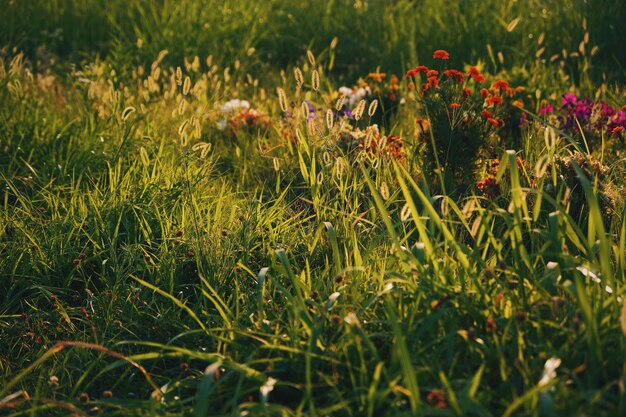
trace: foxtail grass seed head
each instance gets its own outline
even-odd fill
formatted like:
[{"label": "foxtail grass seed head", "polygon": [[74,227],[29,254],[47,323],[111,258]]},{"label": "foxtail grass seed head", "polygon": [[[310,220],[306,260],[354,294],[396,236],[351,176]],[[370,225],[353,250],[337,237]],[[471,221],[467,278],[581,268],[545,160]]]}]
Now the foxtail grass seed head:
[{"label": "foxtail grass seed head", "polygon": [[337,47],[338,41],[338,37],[335,36],[331,41],[330,46],[331,49],[335,49]]},{"label": "foxtail grass seed head", "polygon": [[183,95],[187,95],[189,93],[191,86],[191,80],[189,76],[186,76],[184,80],[183,89]]},{"label": "foxtail grass seed head", "polygon": [[546,146],[549,150],[554,150],[556,146],[557,137],[556,132],[552,127],[546,127],[544,133],[544,139]]},{"label": "foxtail grass seed head", "polygon": [[502,52],[500,50],[497,55],[498,59],[498,60],[502,66],[503,64],[504,66],[504,56]]},{"label": "foxtail grass seed head", "polygon": [[507,29],[508,32],[512,32],[517,26],[522,18],[518,17],[514,19],[508,24]]},{"label": "foxtail grass seed head", "polygon": [[338,157],[335,162],[335,173],[337,177],[337,178],[341,179],[344,171],[344,165],[345,163],[342,157]]},{"label": "foxtail grass seed head", "polygon": [[346,98],[346,97],[342,95],[336,102],[335,107],[336,110],[339,111],[342,109],[344,104],[345,104]]},{"label": "foxtail grass seed head", "polygon": [[549,164],[549,159],[548,155],[543,155],[537,162],[535,166],[535,175],[537,178],[541,178],[546,174],[547,168]]},{"label": "foxtail grass seed head", "polygon": [[247,55],[248,57],[252,56],[255,52],[257,50],[253,47],[250,47],[247,51]]},{"label": "foxtail grass seed head", "polygon": [[179,127],[178,131],[178,135],[181,136],[182,136],[185,134],[185,130],[188,124],[189,124],[189,120],[184,120]]},{"label": "foxtail grass seed head", "polygon": [[329,130],[332,130],[334,122],[334,118],[333,111],[330,109],[328,109],[326,113],[326,124]]},{"label": "foxtail grass seed head", "polygon": [[411,216],[411,212],[410,207],[408,203],[405,203],[401,210],[400,216],[402,222],[405,222],[409,220]]},{"label": "foxtail grass seed head", "polygon": [[280,171],[280,160],[277,158],[273,158],[273,166],[275,171],[278,172]]},{"label": "foxtail grass seed head", "polygon": [[279,87],[278,86],[277,91],[277,92],[281,109],[283,112],[287,112],[288,107],[287,104],[287,98],[285,93],[283,89]]},{"label": "foxtail grass seed head", "polygon": [[319,73],[317,70],[313,70],[312,75],[312,88],[314,91],[318,91],[320,86],[320,80]]},{"label": "foxtail grass seed head", "polygon": [[124,109],[121,116],[123,121],[126,121],[130,116],[132,114],[136,111],[135,107],[129,106]]},{"label": "foxtail grass seed head", "polygon": [[330,165],[332,161],[330,154],[328,151],[324,151],[322,155],[322,157],[323,161],[326,166]]},{"label": "foxtail grass seed head", "polygon": [[374,99],[370,104],[368,109],[368,113],[369,117],[375,116],[374,115],[377,109],[378,104],[378,100],[376,99]]},{"label": "foxtail grass seed head", "polygon": [[140,148],[140,155],[143,165],[147,167],[150,163],[150,160],[147,152],[145,148],[143,146],[141,147]]},{"label": "foxtail grass seed head", "polygon": [[299,69],[301,68],[296,67],[294,70],[294,77],[298,88],[301,88],[304,82],[304,78],[301,70]]},{"label": "foxtail grass seed head", "polygon": [[180,66],[179,65],[176,69],[175,76],[177,85],[180,86],[182,85],[183,79],[183,75],[182,70]]},{"label": "foxtail grass seed head", "polygon": [[315,57],[311,51],[309,50],[307,50],[307,57],[309,62],[312,67],[315,67],[315,62],[316,64]]},{"label": "foxtail grass seed head", "polygon": [[303,101],[301,106],[304,118],[308,120],[310,113],[310,111],[308,103],[305,101]]},{"label": "foxtail grass seed head", "polygon": [[364,99],[363,99],[361,100],[360,100],[355,109],[353,113],[355,120],[360,120],[364,112],[366,103]]},{"label": "foxtail grass seed head", "polygon": [[389,189],[387,183],[383,181],[381,184],[380,189],[379,189],[381,197],[386,201],[388,200],[390,196],[389,193]]},{"label": "foxtail grass seed head", "polygon": [[178,113],[179,115],[183,115],[185,111],[187,102],[186,101],[185,99],[181,99],[179,103],[178,109]]},{"label": "foxtail grass seed head", "polygon": [[541,45],[543,42],[545,38],[545,32],[542,32],[539,36],[537,42],[538,45]]},{"label": "foxtail grass seed head", "polygon": [[324,175],[322,171],[320,171],[317,176],[316,179],[317,184],[320,185],[323,183]]}]

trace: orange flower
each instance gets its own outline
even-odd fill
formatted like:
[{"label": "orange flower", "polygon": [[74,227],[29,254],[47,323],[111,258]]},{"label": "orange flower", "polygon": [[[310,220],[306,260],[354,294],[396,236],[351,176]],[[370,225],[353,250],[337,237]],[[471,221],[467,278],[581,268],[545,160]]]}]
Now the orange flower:
[{"label": "orange flower", "polygon": [[433,88],[434,89],[438,88],[439,85],[437,77],[433,76],[427,78],[429,88]]},{"label": "orange flower", "polygon": [[411,70],[407,71],[406,76],[409,77],[413,77],[421,73],[425,73],[429,71],[429,70],[426,66],[422,65],[420,65]]},{"label": "orange flower", "polygon": [[459,84],[462,84],[464,80],[464,76],[460,71],[453,69],[449,69],[444,71],[444,75],[445,75],[449,78],[455,78]]},{"label": "orange flower", "polygon": [[467,99],[471,96],[471,90],[467,88],[464,88],[462,91],[463,96],[466,100]]},{"label": "orange flower", "polygon": [[439,76],[437,75],[439,74],[437,70],[428,70],[426,73],[427,78]]},{"label": "orange flower", "polygon": [[449,54],[447,51],[443,50],[436,50],[433,55],[434,60],[435,59],[448,60],[449,58]]},{"label": "orange flower", "polygon": [[491,105],[501,106],[503,103],[503,99],[499,96],[493,96],[489,98],[488,97],[487,102],[490,106]]},{"label": "orange flower", "polygon": [[482,116],[487,119],[492,117],[492,113],[487,109],[483,109],[485,110],[481,111],[481,116]]},{"label": "orange flower", "polygon": [[623,131],[624,129],[624,127],[622,126],[617,126],[613,128],[611,132],[614,136],[615,135]]},{"label": "orange flower", "polygon": [[509,85],[507,81],[503,80],[498,80],[496,81],[495,81],[492,87],[497,90],[499,91],[502,90],[507,90],[509,89]]},{"label": "orange flower", "polygon": [[376,72],[374,73],[369,73],[368,76],[371,79],[376,82],[382,82],[382,80],[385,76],[386,78],[386,73],[382,73]]},{"label": "orange flower", "polygon": [[513,106],[521,109],[524,108],[524,104],[523,100],[519,99],[514,101],[510,104]]},{"label": "orange flower", "polygon": [[487,120],[487,122],[491,124],[492,126],[497,127],[499,126],[500,122],[496,119],[492,117],[489,117]]},{"label": "orange flower", "polygon": [[479,83],[483,83],[485,80],[485,78],[475,66],[470,66],[470,68],[468,72],[468,74],[475,82]]},{"label": "orange flower", "polygon": [[456,109],[461,107],[461,104],[454,102],[449,105],[450,110],[451,109]]},{"label": "orange flower", "polygon": [[441,409],[447,409],[447,403],[445,395],[443,392],[437,389],[432,389],[427,395],[427,403],[434,408]]},{"label": "orange flower", "polygon": [[480,91],[481,96],[484,98],[486,98],[490,96],[490,92],[486,89],[484,88],[483,87]]}]

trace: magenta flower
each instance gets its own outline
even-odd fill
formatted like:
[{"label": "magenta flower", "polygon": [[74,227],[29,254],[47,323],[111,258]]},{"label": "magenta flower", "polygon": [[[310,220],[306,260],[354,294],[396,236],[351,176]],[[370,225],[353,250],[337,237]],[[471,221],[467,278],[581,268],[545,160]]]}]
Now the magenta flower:
[{"label": "magenta flower", "polygon": [[550,114],[554,112],[554,107],[551,105],[547,105],[545,106],[540,108],[539,113],[542,115],[546,115]]}]

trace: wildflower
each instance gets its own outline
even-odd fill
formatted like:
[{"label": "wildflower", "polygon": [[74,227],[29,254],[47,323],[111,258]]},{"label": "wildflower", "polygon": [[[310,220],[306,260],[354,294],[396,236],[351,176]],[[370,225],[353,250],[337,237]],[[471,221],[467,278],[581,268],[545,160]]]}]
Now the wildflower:
[{"label": "wildflower", "polygon": [[485,88],[482,88],[480,91],[481,96],[486,99],[487,98],[490,96],[490,92]]},{"label": "wildflower", "polygon": [[444,75],[449,78],[455,78],[458,83],[462,84],[464,80],[464,75],[460,71],[453,69],[449,69],[444,71]]},{"label": "wildflower", "polygon": [[428,404],[435,408],[442,409],[447,408],[447,404],[445,395],[442,391],[437,389],[432,389],[427,395],[427,400]]},{"label": "wildflower", "polygon": [[492,317],[489,317],[486,322],[486,329],[487,333],[494,333],[497,329],[497,325],[495,321]]},{"label": "wildflower", "polygon": [[492,199],[496,197],[500,194],[500,188],[495,177],[489,176],[484,179],[476,183],[477,188],[484,194],[487,198]]},{"label": "wildflower", "polygon": [[541,388],[546,385],[557,376],[556,369],[561,365],[561,359],[554,357],[549,358],[544,365],[542,377],[538,384]]},{"label": "wildflower", "polygon": [[465,87],[462,91],[462,94],[464,99],[468,99],[471,95],[472,93],[470,89],[466,88]]},{"label": "wildflower", "polygon": [[485,80],[485,78],[475,66],[470,66],[468,73],[469,76],[477,83],[483,83]]},{"label": "wildflower", "polygon": [[485,109],[481,111],[481,116],[482,116],[487,119],[492,117],[492,112],[487,109]]},{"label": "wildflower", "polygon": [[372,79],[374,81],[379,83],[382,82],[383,78],[386,77],[386,73],[382,73],[377,72],[373,73],[369,73],[368,75],[368,78]]},{"label": "wildflower", "polygon": [[524,108],[524,104],[523,100],[519,99],[518,100],[514,100],[511,104],[512,106],[520,109]]},{"label": "wildflower", "polygon": [[439,75],[439,72],[436,70],[428,70],[426,73],[427,78],[435,77]]},{"label": "wildflower", "polygon": [[526,125],[528,121],[527,118],[526,113],[523,113],[521,117],[520,118],[518,128],[522,128]]},{"label": "wildflower", "polygon": [[498,119],[491,117],[487,119],[487,122],[492,125],[492,126],[497,127],[500,125],[500,121]]},{"label": "wildflower", "polygon": [[409,77],[413,77],[421,73],[427,73],[429,70],[426,66],[422,65],[420,65],[408,71],[407,70],[406,76]]},{"label": "wildflower", "polygon": [[435,59],[448,60],[449,58],[449,54],[447,51],[443,50],[436,50],[433,55],[434,60]]},{"label": "wildflower", "polygon": [[454,102],[449,105],[450,110],[451,109],[456,109],[461,107],[461,104]]},{"label": "wildflower", "polygon": [[503,99],[499,96],[492,96],[487,99],[487,103],[490,105],[495,106],[501,106],[503,103]]},{"label": "wildflower", "polygon": [[615,135],[623,131],[624,129],[624,127],[622,126],[616,126],[611,130],[611,134]]},{"label": "wildflower", "polygon": [[503,80],[498,80],[496,81],[495,81],[492,87],[493,88],[499,91],[503,90],[507,90],[509,89],[509,85],[507,81]]},{"label": "wildflower", "polygon": [[577,98],[574,94],[570,93],[567,93],[563,96],[562,101],[562,107],[567,108],[575,106],[577,102]]},{"label": "wildflower", "polygon": [[539,113],[542,115],[546,115],[550,114],[554,112],[554,107],[551,105],[547,105],[545,106],[540,108]]}]

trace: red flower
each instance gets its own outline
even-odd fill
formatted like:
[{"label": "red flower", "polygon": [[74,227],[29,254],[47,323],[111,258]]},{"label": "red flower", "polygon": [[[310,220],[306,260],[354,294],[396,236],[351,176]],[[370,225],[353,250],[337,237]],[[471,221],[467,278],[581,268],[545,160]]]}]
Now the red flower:
[{"label": "red flower", "polygon": [[507,90],[509,89],[509,85],[507,81],[503,80],[498,80],[496,81],[495,81],[492,87],[497,90],[499,91],[502,90]]},{"label": "red flower", "polygon": [[443,50],[436,50],[433,55],[434,60],[435,59],[448,60],[449,58],[449,54],[447,51]]},{"label": "red flower", "polygon": [[429,70],[426,66],[422,65],[420,65],[411,70],[407,71],[406,76],[409,77],[413,77],[421,73],[425,73],[429,71]]},{"label": "red flower", "polygon": [[496,198],[500,193],[500,188],[495,177],[489,176],[484,179],[476,183],[477,188],[488,198],[491,199]]},{"label": "red flower", "polygon": [[490,92],[486,89],[484,88],[483,87],[480,91],[481,96],[484,98],[486,98],[490,96]]},{"label": "red flower", "polygon": [[623,131],[624,129],[624,127],[622,126],[617,126],[613,128],[611,132],[614,136],[615,135]]},{"label": "red flower", "polygon": [[428,70],[426,73],[427,78],[439,76],[437,75],[439,74],[437,70]]},{"label": "red flower", "polygon": [[491,117],[490,116],[487,120],[488,123],[495,127],[498,127],[500,124],[499,120],[495,118]]},{"label": "red flower", "polygon": [[471,96],[471,90],[467,88],[464,88],[462,91],[463,96],[466,100],[467,99]]},{"label": "red flower", "polygon": [[447,409],[447,403],[445,395],[443,392],[437,389],[432,389],[427,395],[427,403],[433,407],[439,409]]},{"label": "red flower", "polygon": [[497,329],[497,325],[495,321],[492,317],[490,317],[487,319],[486,326],[486,331],[489,333],[494,333]]},{"label": "red flower", "polygon": [[483,83],[485,80],[485,78],[476,67],[472,66],[471,66],[468,72],[468,74],[475,82],[479,83]]},{"label": "red flower", "polygon": [[499,96],[492,96],[487,99],[487,103],[490,105],[492,105],[501,106],[503,103],[503,99]]},{"label": "red flower", "polygon": [[449,78],[455,78],[459,84],[462,84],[464,80],[464,76],[460,71],[453,69],[449,69],[444,71],[444,74]]},{"label": "red flower", "polygon": [[482,116],[487,119],[492,117],[492,113],[487,109],[483,109],[485,110],[481,111],[481,116]]},{"label": "red flower", "polygon": [[454,102],[449,105],[450,110],[451,109],[456,109],[461,107],[461,104]]},{"label": "red flower", "polygon": [[434,89],[438,88],[439,85],[438,80],[436,76],[432,76],[427,78],[429,88],[433,88]]}]

